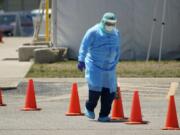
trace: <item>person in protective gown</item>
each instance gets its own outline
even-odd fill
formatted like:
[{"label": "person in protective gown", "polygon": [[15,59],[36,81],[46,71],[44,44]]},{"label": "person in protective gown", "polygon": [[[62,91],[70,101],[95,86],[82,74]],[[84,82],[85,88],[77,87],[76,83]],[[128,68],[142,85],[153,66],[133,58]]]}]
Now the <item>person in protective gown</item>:
[{"label": "person in protective gown", "polygon": [[111,106],[114,98],[117,87],[116,66],[119,61],[120,53],[120,35],[117,29],[116,28],[117,19],[114,13],[108,12],[103,15],[103,16],[100,23],[99,23],[87,30],[86,34],[84,36],[79,50],[78,63],[77,67],[81,71],[85,70],[85,77],[87,81],[89,89],[89,95],[85,105],[85,116],[86,116],[91,119],[95,119],[95,115],[94,110],[97,104],[100,97],[101,105],[98,121],[103,122],[105,122],[110,121],[109,114],[111,110]]}]

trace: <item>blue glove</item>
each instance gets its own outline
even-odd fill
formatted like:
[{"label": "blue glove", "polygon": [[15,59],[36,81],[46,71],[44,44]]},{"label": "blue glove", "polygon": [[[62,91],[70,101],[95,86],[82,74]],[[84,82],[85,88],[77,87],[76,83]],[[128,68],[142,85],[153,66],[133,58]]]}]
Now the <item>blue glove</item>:
[{"label": "blue glove", "polygon": [[85,68],[85,63],[80,61],[79,62],[77,66],[78,69],[82,72]]}]

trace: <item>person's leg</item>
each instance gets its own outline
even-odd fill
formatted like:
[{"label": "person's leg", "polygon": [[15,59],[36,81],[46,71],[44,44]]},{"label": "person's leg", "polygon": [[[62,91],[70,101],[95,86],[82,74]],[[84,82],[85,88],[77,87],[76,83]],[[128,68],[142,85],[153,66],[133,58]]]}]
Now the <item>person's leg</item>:
[{"label": "person's leg", "polygon": [[89,97],[87,101],[86,102],[86,108],[90,111],[94,112],[94,109],[97,105],[99,98],[101,94],[101,92],[97,92],[92,90],[89,90]]},{"label": "person's leg", "polygon": [[89,97],[87,101],[86,102],[85,109],[84,113],[86,114],[84,115],[91,119],[94,119],[95,117],[95,115],[94,110],[97,105],[101,92],[97,92],[95,91],[89,90]]},{"label": "person's leg", "polygon": [[110,90],[107,88],[103,88],[101,95],[101,109],[99,114],[99,118],[108,117],[109,113],[110,115],[111,107],[112,103],[115,96],[115,92],[111,93],[110,94]]}]

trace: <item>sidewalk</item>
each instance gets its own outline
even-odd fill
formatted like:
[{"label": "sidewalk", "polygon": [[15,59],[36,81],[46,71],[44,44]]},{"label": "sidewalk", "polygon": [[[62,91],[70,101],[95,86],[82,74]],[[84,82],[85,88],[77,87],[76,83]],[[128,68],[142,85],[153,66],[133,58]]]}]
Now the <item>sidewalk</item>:
[{"label": "sidewalk", "polygon": [[27,38],[21,37],[23,38],[15,37],[6,37],[8,38],[3,38],[4,44],[0,43],[0,87],[3,88],[16,88],[20,80],[22,80],[30,68],[32,64],[32,62],[19,62],[18,59],[18,47],[22,45],[23,43],[27,43],[32,41],[32,38]]}]

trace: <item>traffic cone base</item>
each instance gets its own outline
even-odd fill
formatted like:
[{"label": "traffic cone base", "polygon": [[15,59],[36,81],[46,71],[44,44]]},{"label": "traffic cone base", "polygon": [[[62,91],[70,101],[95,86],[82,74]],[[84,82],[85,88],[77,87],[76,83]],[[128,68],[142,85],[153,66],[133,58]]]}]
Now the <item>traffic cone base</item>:
[{"label": "traffic cone base", "polygon": [[134,122],[136,121],[127,121],[129,122],[125,122],[125,124],[133,125],[138,124],[148,124],[148,121]]},{"label": "traffic cone base", "polygon": [[83,116],[85,114],[83,113],[68,113],[67,111],[66,116]]},{"label": "traffic cone base", "polygon": [[24,111],[40,111],[42,109],[40,108],[24,108],[20,110]]},{"label": "traffic cone base", "polygon": [[125,117],[111,117],[112,120],[127,120],[129,118]]},{"label": "traffic cone base", "polygon": [[164,128],[161,130],[180,130],[180,128],[168,127]]},{"label": "traffic cone base", "polygon": [[0,106],[8,106],[5,104],[0,104]]}]

